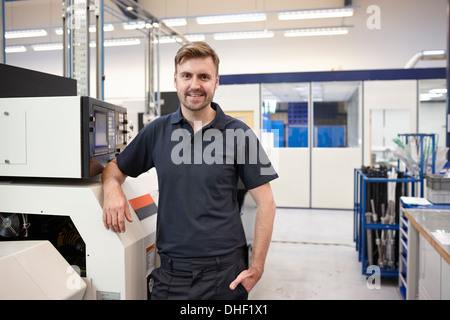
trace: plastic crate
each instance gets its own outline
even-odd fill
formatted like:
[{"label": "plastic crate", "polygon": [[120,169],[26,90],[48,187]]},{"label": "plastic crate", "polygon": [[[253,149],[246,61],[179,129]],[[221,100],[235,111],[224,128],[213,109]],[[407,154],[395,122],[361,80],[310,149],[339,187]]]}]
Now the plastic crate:
[{"label": "plastic crate", "polygon": [[442,175],[436,174],[431,174],[426,176],[426,186],[434,190],[450,190],[450,178],[446,178]]},{"label": "plastic crate", "polygon": [[450,190],[436,190],[432,189],[429,187],[427,187],[426,192],[426,196],[427,200],[428,200],[434,204],[450,204]]}]

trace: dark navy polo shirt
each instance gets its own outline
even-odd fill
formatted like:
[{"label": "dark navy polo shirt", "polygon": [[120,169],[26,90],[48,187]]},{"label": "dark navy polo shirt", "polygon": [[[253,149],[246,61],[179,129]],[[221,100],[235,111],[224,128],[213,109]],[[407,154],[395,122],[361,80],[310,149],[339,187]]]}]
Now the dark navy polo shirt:
[{"label": "dark navy polo shirt", "polygon": [[135,177],[155,167],[158,175],[159,195],[156,242],[159,254],[177,258],[211,257],[230,253],[236,249],[245,245],[246,241],[237,201],[238,180],[239,176],[247,189],[252,189],[262,185],[278,177],[254,133],[246,124],[241,121],[226,115],[217,103],[211,103],[216,112],[215,119],[196,133],[188,122],[182,116],[180,107],[176,112],[158,118],[146,125],[117,158],[119,169],[128,176]]}]

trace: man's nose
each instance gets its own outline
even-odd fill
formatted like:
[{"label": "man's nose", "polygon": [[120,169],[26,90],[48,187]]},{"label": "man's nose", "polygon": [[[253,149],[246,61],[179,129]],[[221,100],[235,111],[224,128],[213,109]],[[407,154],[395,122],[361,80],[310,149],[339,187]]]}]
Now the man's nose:
[{"label": "man's nose", "polygon": [[201,87],[200,79],[196,76],[194,76],[193,78],[192,76],[191,86],[190,84],[191,89],[197,89]]}]

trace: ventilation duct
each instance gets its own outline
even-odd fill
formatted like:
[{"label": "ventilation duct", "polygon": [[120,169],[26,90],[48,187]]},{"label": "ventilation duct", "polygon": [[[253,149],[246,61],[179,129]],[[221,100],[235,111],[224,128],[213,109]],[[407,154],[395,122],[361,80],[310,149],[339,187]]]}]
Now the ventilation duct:
[{"label": "ventilation duct", "polygon": [[447,55],[445,50],[426,50],[419,52],[412,56],[409,60],[405,65],[404,67],[405,69],[414,68],[417,63],[421,60],[442,60],[446,59]]}]

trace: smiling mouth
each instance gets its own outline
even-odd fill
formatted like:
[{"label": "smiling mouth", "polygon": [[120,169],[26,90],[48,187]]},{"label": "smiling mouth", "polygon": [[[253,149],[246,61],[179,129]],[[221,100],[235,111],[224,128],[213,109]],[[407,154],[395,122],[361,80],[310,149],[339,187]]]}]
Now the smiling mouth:
[{"label": "smiling mouth", "polygon": [[196,98],[204,96],[205,94],[201,92],[188,92],[186,95],[190,97]]}]

